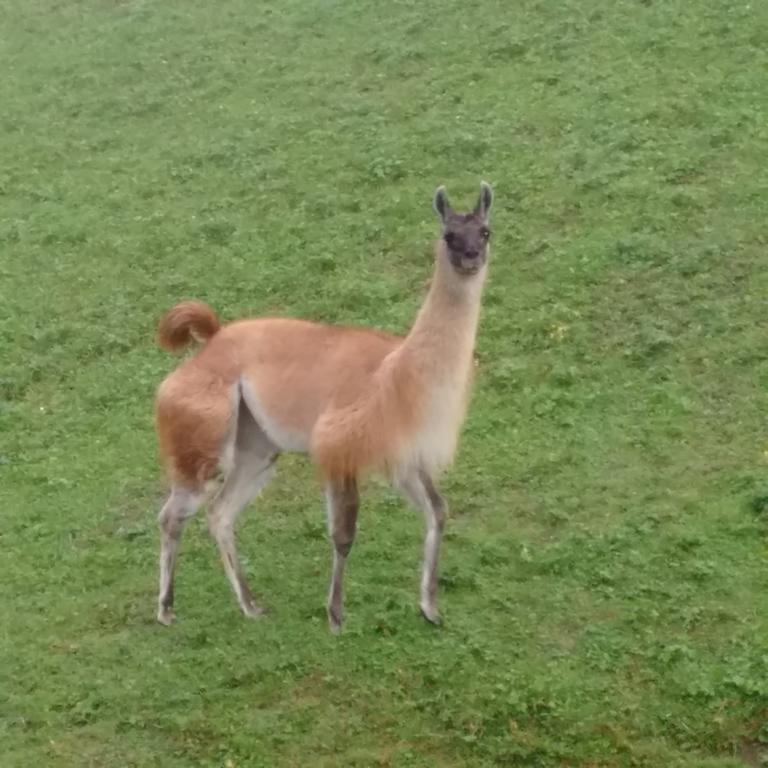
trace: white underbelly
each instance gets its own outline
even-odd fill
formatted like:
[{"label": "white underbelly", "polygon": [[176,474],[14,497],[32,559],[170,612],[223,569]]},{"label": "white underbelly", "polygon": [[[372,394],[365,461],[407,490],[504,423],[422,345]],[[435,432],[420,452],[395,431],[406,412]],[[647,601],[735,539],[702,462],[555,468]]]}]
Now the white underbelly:
[{"label": "white underbelly", "polygon": [[263,406],[257,394],[251,385],[246,380],[241,379],[240,386],[243,399],[252,416],[273,444],[282,452],[292,452],[307,453],[309,449],[309,435],[302,431],[294,429],[280,423],[269,414]]}]

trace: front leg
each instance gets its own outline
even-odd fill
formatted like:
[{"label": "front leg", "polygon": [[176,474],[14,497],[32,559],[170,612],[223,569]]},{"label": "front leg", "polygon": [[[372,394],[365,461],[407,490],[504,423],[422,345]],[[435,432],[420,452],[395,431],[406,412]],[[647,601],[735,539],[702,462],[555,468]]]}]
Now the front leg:
[{"label": "front leg", "polygon": [[424,514],[426,528],[420,594],[420,606],[423,616],[432,624],[440,624],[441,620],[437,605],[437,586],[439,555],[443,531],[447,514],[447,504],[429,476],[424,471],[415,471],[398,481],[397,485],[407,499]]},{"label": "front leg", "polygon": [[359,506],[359,494],[356,480],[352,478],[329,481],[326,488],[328,523],[329,532],[333,545],[333,565],[327,607],[330,628],[333,633],[338,633],[341,629],[343,621],[343,578],[346,561],[354,540]]}]

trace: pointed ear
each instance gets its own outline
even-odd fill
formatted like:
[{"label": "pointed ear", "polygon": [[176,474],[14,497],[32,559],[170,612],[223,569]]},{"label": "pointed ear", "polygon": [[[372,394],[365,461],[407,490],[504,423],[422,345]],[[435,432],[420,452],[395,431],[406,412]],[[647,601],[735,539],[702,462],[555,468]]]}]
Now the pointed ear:
[{"label": "pointed ear", "polygon": [[439,186],[435,192],[433,200],[433,206],[435,211],[443,222],[447,217],[452,210],[448,199],[446,191],[444,186]]},{"label": "pointed ear", "polygon": [[486,181],[481,181],[480,195],[477,203],[475,207],[475,212],[487,218],[491,209],[493,200],[493,192],[491,187]]}]

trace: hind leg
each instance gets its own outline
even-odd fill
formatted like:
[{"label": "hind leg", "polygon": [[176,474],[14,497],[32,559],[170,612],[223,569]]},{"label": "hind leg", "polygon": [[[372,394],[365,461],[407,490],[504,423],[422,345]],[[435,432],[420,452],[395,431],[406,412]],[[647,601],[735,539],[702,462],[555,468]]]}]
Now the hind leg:
[{"label": "hind leg", "polygon": [[209,529],[218,546],[223,566],[228,579],[243,612],[248,617],[255,618],[263,613],[263,609],[256,603],[240,566],[235,543],[234,528],[241,511],[266,485],[274,473],[274,459],[270,459],[256,469],[250,464],[237,464],[225,481],[224,485],[214,501],[209,514]]},{"label": "hind leg", "polygon": [[234,530],[238,517],[247,504],[266,486],[274,473],[274,465],[277,458],[277,449],[266,436],[241,401],[239,411],[232,470],[228,474],[220,491],[212,503],[208,517],[210,531],[218,546],[223,566],[228,579],[243,612],[246,616],[256,618],[264,611],[255,601],[240,566],[236,550]]},{"label": "hind leg", "polygon": [[176,616],[173,611],[174,595],[174,573],[180,539],[186,522],[199,508],[204,498],[203,494],[180,487],[174,487],[168,499],[159,513],[159,522],[161,534],[160,569],[157,619],[161,624],[170,625]]}]

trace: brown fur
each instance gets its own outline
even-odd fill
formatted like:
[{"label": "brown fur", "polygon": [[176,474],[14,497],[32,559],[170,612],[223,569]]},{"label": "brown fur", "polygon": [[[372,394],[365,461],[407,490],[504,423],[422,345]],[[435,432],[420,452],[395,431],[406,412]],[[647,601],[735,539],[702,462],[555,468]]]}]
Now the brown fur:
[{"label": "brown fur", "polygon": [[190,300],[178,304],[165,314],[158,326],[157,339],[159,345],[169,351],[175,351],[194,340],[200,342],[206,341],[216,333],[220,328],[219,320],[213,310],[203,302]]},{"label": "brown fur", "polygon": [[340,398],[321,414],[312,431],[311,456],[325,478],[355,477],[369,469],[387,470],[394,462],[397,447],[405,440],[416,419],[423,397],[423,389],[415,372],[397,365],[395,356],[384,359],[371,378],[370,386],[347,398]]},{"label": "brown fur", "polygon": [[[213,334],[196,356],[183,363],[160,387],[157,399],[157,424],[161,448],[174,480],[197,487],[216,473],[224,441],[230,433],[238,404],[237,383],[240,377],[256,393],[265,413],[284,430],[307,437],[307,450],[325,478],[355,477],[369,469],[391,472],[406,454],[408,441],[418,427],[429,390],[455,377],[460,394],[447,418],[455,422],[451,439],[455,441],[465,410],[471,372],[478,302],[463,291],[452,292],[445,287],[453,278],[438,249],[437,269],[425,305],[406,339],[373,330],[322,325],[294,319],[264,318],[234,322]],[[166,339],[184,339],[213,327],[214,312],[200,302],[186,302],[171,310],[161,324]],[[450,461],[450,455],[433,468],[439,471]]]},{"label": "brown fur", "polygon": [[[232,323],[213,336],[197,355],[186,361],[164,381],[158,390],[156,416],[161,451],[174,481],[197,488],[216,473],[223,443],[229,434],[237,405],[236,385],[240,376],[256,391],[265,410],[284,428],[310,435],[321,414],[330,408],[330,414],[360,399],[382,361],[401,341],[398,337],[376,331],[329,326],[290,319],[265,318]],[[184,314],[186,323],[197,324],[198,318],[186,304]],[[174,327],[175,338],[184,338],[184,328]]]},{"label": "brown fur", "polygon": [[[451,279],[439,248],[436,272],[427,298],[409,335],[391,350],[367,383],[361,384],[353,399],[339,401],[323,412],[312,432],[312,457],[326,477],[355,477],[369,468],[395,472],[407,450],[408,442],[423,420],[426,401],[433,389],[455,377],[459,395],[455,410],[445,416],[454,420],[456,433],[464,415],[471,371],[472,352],[477,319],[475,303],[461,292],[451,293],[445,286]],[[440,471],[451,457],[429,468]],[[419,457],[429,464],[429,457]]]},{"label": "brown fur", "polygon": [[434,273],[429,292],[408,335],[400,337],[370,329],[339,327],[286,318],[257,318],[237,321],[222,327],[213,310],[202,302],[186,301],[172,308],[159,323],[158,342],[166,349],[177,350],[194,339],[203,344],[196,354],[177,367],[157,389],[156,423],[161,453],[174,488],[161,513],[161,559],[158,619],[165,624],[173,620],[173,573],[182,523],[203,502],[206,483],[220,472],[226,478],[209,511],[209,524],[221,551],[224,568],[245,615],[261,615],[237,563],[233,527],[242,508],[268,481],[276,455],[285,451],[308,453],[325,481],[331,534],[336,548],[328,609],[332,629],[341,625],[341,579],[354,534],[358,503],[357,480],[366,470],[383,470],[401,491],[424,515],[427,528],[421,589],[421,611],[430,622],[440,621],[435,600],[438,557],[446,507],[432,480],[452,462],[466,409],[473,367],[473,351],[489,248],[488,214],[493,196],[489,187],[483,183],[477,206],[471,214],[454,213],[442,188],[435,195],[434,205],[444,228],[436,249]]}]

